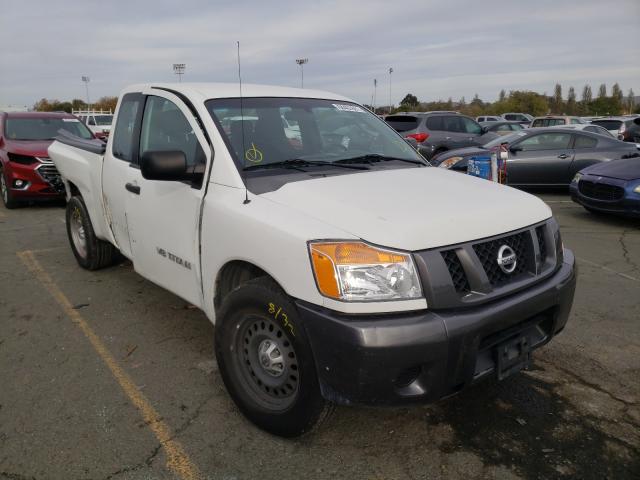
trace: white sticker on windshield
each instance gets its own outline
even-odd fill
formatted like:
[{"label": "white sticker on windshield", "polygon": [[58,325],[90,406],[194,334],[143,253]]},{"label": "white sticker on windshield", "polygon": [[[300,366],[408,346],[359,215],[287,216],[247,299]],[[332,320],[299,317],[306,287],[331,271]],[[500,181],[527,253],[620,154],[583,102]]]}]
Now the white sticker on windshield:
[{"label": "white sticker on windshield", "polygon": [[343,104],[331,104],[337,109],[343,111],[356,112],[360,113],[364,113],[364,110],[360,107],[355,105]]},{"label": "white sticker on windshield", "polygon": [[79,123],[79,120],[74,118],[62,118],[62,121],[65,122]]}]

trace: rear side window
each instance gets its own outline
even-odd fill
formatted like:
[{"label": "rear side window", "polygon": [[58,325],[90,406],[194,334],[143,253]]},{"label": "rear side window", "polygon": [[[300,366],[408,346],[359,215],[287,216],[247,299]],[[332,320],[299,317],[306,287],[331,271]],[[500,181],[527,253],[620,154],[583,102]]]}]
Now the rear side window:
[{"label": "rear side window", "polygon": [[582,135],[577,135],[576,138],[574,147],[575,149],[592,148],[596,146],[598,142],[596,139]]},{"label": "rear side window", "polygon": [[433,117],[429,117],[426,122],[426,126],[429,130],[436,131],[440,131],[445,130],[444,126],[443,117],[441,116],[435,116]]},{"label": "rear side window", "polygon": [[142,95],[134,93],[125,95],[122,100],[117,118],[113,135],[112,153],[114,157],[125,161],[134,162],[134,148],[136,128],[141,111],[141,106],[143,99]]},{"label": "rear side window", "polygon": [[402,132],[412,130],[418,127],[419,122],[419,118],[412,116],[396,115],[398,116],[389,116],[384,119],[392,128],[398,132]]},{"label": "rear side window", "polygon": [[609,130],[619,130],[622,123],[622,121],[618,120],[595,120],[590,123],[601,126],[606,129]]},{"label": "rear side window", "polygon": [[518,120],[518,119],[516,115],[509,114],[504,116],[505,119],[511,121]]}]

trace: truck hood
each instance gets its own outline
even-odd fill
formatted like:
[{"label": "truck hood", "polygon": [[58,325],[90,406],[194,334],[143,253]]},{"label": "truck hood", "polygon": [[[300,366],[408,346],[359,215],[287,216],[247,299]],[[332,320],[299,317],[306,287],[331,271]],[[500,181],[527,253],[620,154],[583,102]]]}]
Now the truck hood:
[{"label": "truck hood", "polygon": [[6,139],[5,149],[9,152],[22,155],[42,157],[48,157],[47,149],[51,145],[52,141],[48,140],[44,141],[19,141]]},{"label": "truck hood", "polygon": [[395,170],[382,170],[288,183],[277,190],[259,196],[298,211],[368,242],[382,246],[412,251],[445,246],[483,238],[507,232],[539,222],[551,216],[551,211],[545,203],[532,195],[492,182],[437,168],[407,168]]}]

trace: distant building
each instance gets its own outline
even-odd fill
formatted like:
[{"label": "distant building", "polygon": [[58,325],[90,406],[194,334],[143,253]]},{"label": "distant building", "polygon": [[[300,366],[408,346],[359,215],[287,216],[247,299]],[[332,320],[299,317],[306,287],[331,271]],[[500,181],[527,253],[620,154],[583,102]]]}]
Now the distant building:
[{"label": "distant building", "polygon": [[28,111],[28,107],[26,106],[10,105],[4,105],[0,104],[0,111],[9,112],[24,112]]}]

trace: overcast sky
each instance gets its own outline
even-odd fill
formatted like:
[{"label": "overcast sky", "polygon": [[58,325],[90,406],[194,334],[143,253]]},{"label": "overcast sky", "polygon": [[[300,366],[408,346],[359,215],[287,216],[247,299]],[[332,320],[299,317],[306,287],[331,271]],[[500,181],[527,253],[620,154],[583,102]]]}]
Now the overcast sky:
[{"label": "overcast sky", "polygon": [[369,104],[373,91],[373,78],[378,78],[377,104],[389,104],[389,67],[393,67],[392,99],[395,104],[409,91],[423,101],[465,97],[469,101],[476,92],[485,100],[495,100],[500,90],[525,89],[552,94],[555,82],[563,84],[565,97],[569,86],[573,84],[579,97],[585,83],[591,84],[595,95],[598,84],[619,82],[625,93],[631,88],[640,96],[640,0],[539,0],[477,1],[439,0],[296,1],[122,0],[2,0],[0,19],[0,104],[31,105],[41,97],[61,99],[86,98],[81,76],[90,75],[90,98],[116,94],[129,83],[176,80],[171,64],[187,63],[184,81],[237,81],[236,40],[241,42],[243,82],[298,86],[301,78],[294,59],[306,56],[310,61],[305,67],[305,87],[330,90]]}]

